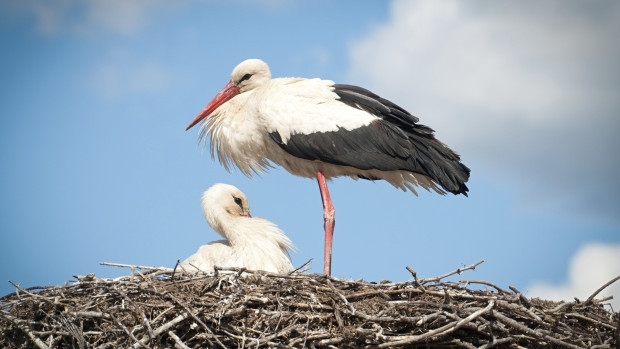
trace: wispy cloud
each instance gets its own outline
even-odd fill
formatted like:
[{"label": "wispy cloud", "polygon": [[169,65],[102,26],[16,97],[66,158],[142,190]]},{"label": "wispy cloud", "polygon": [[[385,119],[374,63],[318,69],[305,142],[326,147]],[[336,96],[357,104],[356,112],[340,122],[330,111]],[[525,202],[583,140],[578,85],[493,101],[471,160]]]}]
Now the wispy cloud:
[{"label": "wispy cloud", "polygon": [[91,0],[86,12],[85,21],[88,25],[91,25],[121,34],[130,35],[145,27],[156,15],[165,14],[169,14],[173,11],[184,6],[181,2],[172,2],[161,0],[134,0],[130,1],[118,0]]},{"label": "wispy cloud", "polygon": [[[620,275],[620,244],[613,245],[611,244],[594,243],[583,246],[573,257],[570,263],[568,273],[568,279],[565,283],[558,285],[553,285],[548,283],[538,282],[531,285],[527,288],[527,296],[559,301],[573,301],[575,297],[582,301],[586,299],[596,290],[615,277]],[[614,311],[620,310],[620,282],[619,280],[602,291],[596,298],[599,299],[609,296],[615,297],[611,301]]]},{"label": "wispy cloud", "polygon": [[13,21],[28,20],[32,21],[35,32],[42,35],[54,35],[59,33],[62,27],[66,25],[65,21],[70,15],[71,10],[76,6],[75,0],[42,1],[40,0],[25,0],[21,1],[3,1],[0,5],[0,19]]},{"label": "wispy cloud", "polygon": [[174,79],[170,74],[168,69],[164,66],[154,61],[143,61],[136,57],[132,53],[122,50],[118,50],[111,52],[108,56],[102,57],[101,61],[94,66],[92,76],[86,80],[89,84],[88,88],[100,96],[106,99],[114,99],[120,96],[124,96],[144,93],[149,94],[155,94],[160,93],[170,86]]},{"label": "wispy cloud", "polygon": [[35,0],[24,0],[2,4],[4,15],[18,18],[31,18],[36,32],[43,35],[50,36],[69,33],[76,34],[85,34],[103,31],[123,35],[132,35],[146,26],[156,15],[173,11],[184,6],[182,2],[171,2],[160,0],[134,0],[130,1],[116,0],[90,0],[86,1],[74,0],[57,0],[53,1]]},{"label": "wispy cloud", "polygon": [[[164,14],[169,14],[186,6],[181,3],[158,0],[134,0],[130,1],[116,0],[58,0],[54,1],[34,0],[26,0],[15,2],[4,2],[0,10],[3,16],[10,16],[13,21],[31,21],[34,32],[40,35],[50,37],[82,36],[91,38],[102,44],[98,45],[104,52],[95,60],[88,62],[90,73],[87,78],[81,80],[86,87],[95,94],[107,99],[113,99],[119,96],[141,93],[158,93],[167,88],[171,82],[171,75],[166,66],[158,62],[156,57],[145,60],[144,56],[132,51],[124,42],[115,40],[114,35],[123,36],[135,36]],[[107,34],[112,34],[108,41],[108,39]]]},{"label": "wispy cloud", "polygon": [[620,49],[614,44],[616,32],[620,32],[620,3],[608,1],[583,2],[571,1],[534,2],[524,1],[471,3],[455,1],[398,1],[393,3],[389,22],[377,27],[366,37],[352,44],[350,52],[352,63],[350,74],[352,79],[360,81],[401,104],[438,132],[438,137],[456,148],[473,167],[472,176],[485,175],[509,186],[519,193],[525,207],[552,209],[617,221],[620,216],[620,184],[616,178],[620,168],[620,158],[616,154],[620,141],[616,135],[620,127],[620,103],[617,97],[620,92]]}]

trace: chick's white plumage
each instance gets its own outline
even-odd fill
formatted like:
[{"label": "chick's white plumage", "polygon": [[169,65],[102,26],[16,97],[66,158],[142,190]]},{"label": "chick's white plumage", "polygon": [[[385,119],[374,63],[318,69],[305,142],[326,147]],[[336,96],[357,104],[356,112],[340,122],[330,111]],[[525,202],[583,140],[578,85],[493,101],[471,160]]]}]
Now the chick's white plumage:
[{"label": "chick's white plumage", "polygon": [[289,252],[295,248],[291,240],[274,223],[262,218],[250,216],[250,208],[248,199],[239,189],[231,185],[219,183],[209,188],[202,196],[202,206],[206,220],[211,227],[225,239],[211,242],[200,247],[197,252],[189,257],[180,264],[180,269],[189,272],[213,272],[215,266],[222,267],[244,267],[251,270],[261,270],[276,273],[286,273],[293,270]]}]

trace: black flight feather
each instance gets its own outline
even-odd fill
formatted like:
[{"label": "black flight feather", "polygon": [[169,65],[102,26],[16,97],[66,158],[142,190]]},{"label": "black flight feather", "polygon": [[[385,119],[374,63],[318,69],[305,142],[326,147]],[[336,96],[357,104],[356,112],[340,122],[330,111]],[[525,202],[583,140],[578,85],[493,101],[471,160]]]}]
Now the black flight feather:
[{"label": "black flight feather", "polygon": [[363,88],[351,85],[335,84],[334,91],[339,97],[341,102],[358,109],[363,110],[379,118],[368,125],[350,130],[340,127],[335,131],[306,134],[292,134],[285,144],[277,131],[270,133],[271,138],[284,150],[294,156],[309,160],[317,160],[332,164],[349,166],[363,170],[377,169],[383,171],[393,171],[400,170],[414,172],[427,176],[448,192],[467,195],[468,188],[465,184],[469,177],[470,169],[460,162],[460,156],[434,137],[434,131],[428,127],[417,123],[419,119],[397,105]]}]

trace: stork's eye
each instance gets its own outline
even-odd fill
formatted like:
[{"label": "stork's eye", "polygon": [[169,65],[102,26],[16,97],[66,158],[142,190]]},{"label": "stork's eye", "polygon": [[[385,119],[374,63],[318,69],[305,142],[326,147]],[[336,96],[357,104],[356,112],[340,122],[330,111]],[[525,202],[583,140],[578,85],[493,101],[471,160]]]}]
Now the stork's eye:
[{"label": "stork's eye", "polygon": [[233,196],[234,201],[238,206],[242,207],[242,200],[238,197]]},{"label": "stork's eye", "polygon": [[242,81],[249,80],[252,76],[252,74],[248,73],[247,73],[240,79],[239,83],[244,82]]}]

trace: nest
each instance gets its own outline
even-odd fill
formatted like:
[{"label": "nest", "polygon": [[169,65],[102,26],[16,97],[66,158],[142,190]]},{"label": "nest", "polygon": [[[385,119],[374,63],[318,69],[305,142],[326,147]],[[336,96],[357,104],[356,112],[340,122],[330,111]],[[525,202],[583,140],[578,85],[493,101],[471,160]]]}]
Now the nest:
[{"label": "nest", "polygon": [[217,270],[214,275],[191,276],[175,273],[169,269],[132,266],[131,275],[113,279],[100,279],[91,274],[63,286],[19,288],[13,293],[0,298],[0,347],[7,348],[236,348],[361,348],[457,348],[549,348],[616,348],[619,344],[619,313],[606,310],[602,300],[593,299],[599,292],[620,277],[608,282],[585,301],[559,302],[525,298],[514,286],[506,290],[488,282],[475,280],[452,282],[442,281],[447,277],[475,267],[481,262],[435,278],[418,279],[413,269],[407,268],[415,278],[411,281],[398,283],[386,282],[377,283],[339,279],[322,275],[295,272],[289,275],[278,275],[235,269]]}]

